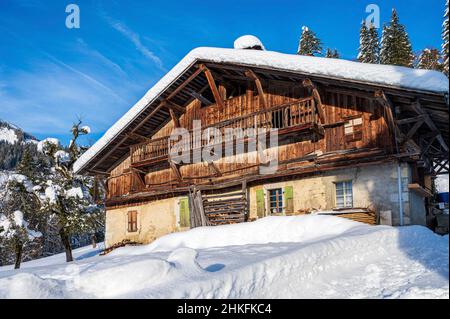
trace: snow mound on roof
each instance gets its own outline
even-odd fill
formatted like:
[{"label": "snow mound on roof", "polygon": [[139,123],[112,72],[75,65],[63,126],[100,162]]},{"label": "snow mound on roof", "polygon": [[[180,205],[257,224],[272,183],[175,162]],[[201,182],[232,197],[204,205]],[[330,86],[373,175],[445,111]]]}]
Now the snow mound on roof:
[{"label": "snow mound on roof", "polygon": [[435,71],[414,69],[397,66],[359,63],[340,59],[333,59],[287,54],[269,51],[228,49],[218,48],[198,48],[193,50],[174,67],[157,83],[124,115],[90,148],[74,163],[74,170],[76,174],[95,156],[107,146],[109,142],[125,129],[127,125],[135,119],[146,108],[148,104],[153,102],[163,93],[166,88],[177,80],[179,76],[199,60],[220,63],[231,63],[248,66],[267,68],[320,76],[330,78],[344,79],[417,90],[423,90],[438,93],[447,93],[449,89],[449,80],[443,73]]},{"label": "snow mound on roof", "polygon": [[265,50],[265,48],[261,41],[256,37],[252,35],[245,35],[240,37],[234,41],[234,49],[250,49]]}]

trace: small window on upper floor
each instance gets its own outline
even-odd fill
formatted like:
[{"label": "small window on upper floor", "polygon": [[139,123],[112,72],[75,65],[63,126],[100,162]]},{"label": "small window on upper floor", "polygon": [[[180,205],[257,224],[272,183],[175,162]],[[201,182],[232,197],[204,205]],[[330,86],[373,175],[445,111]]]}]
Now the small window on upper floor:
[{"label": "small window on upper floor", "polygon": [[362,140],[362,132],[363,122],[361,117],[356,117],[358,118],[351,119],[346,122],[344,126],[344,128],[345,138],[346,142],[352,142]]}]

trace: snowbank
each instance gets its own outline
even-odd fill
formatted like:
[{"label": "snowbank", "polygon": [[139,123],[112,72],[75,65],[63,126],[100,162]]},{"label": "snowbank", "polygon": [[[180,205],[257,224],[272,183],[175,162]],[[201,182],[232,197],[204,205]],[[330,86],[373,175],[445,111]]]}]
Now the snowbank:
[{"label": "snowbank", "polygon": [[184,58],[157,83],[89,149],[75,162],[74,167],[75,174],[82,169],[85,164],[99,152],[146,108],[148,104],[156,100],[165,89],[175,81],[184,72],[198,60],[221,63],[233,63],[241,65],[274,69],[339,79],[351,80],[382,85],[386,85],[410,89],[421,90],[439,93],[447,93],[449,89],[449,80],[442,72],[414,69],[397,66],[359,63],[340,59],[334,59],[286,54],[270,51],[248,50],[213,48],[198,48],[193,50]]},{"label": "snowbank", "polygon": [[336,219],[325,216],[293,216],[291,217],[267,217],[251,223],[244,223],[231,225],[215,226],[197,228],[184,232],[179,232],[170,234],[158,239],[152,243],[143,247],[134,248],[127,252],[127,248],[113,252],[113,254],[131,253],[136,254],[147,252],[168,251],[183,247],[187,247],[195,249],[202,249],[216,247],[234,246],[254,244],[261,244],[295,242],[305,242],[335,236],[351,229],[366,228],[365,225],[342,218]]},{"label": "snowbank", "polygon": [[420,226],[396,228],[385,226],[370,226],[331,216],[299,216],[295,217],[269,217],[256,222],[235,225],[199,228],[182,233],[165,236],[147,246],[122,248],[102,257],[98,256],[88,257],[69,264],[45,264],[45,260],[30,262],[36,264],[31,268],[25,262],[20,274],[6,267],[0,267],[0,298],[26,297],[37,298],[215,298],[448,298],[448,236],[441,237]]}]

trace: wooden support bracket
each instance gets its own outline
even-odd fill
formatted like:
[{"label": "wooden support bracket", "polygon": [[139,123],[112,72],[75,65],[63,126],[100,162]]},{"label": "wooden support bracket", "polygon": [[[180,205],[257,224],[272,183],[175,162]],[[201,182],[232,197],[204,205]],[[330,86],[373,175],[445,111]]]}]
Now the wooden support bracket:
[{"label": "wooden support bracket", "polygon": [[263,109],[265,109],[268,107],[268,103],[262,86],[262,83],[259,77],[255,74],[253,70],[249,69],[245,71],[245,75],[249,78],[254,81],[258,92],[259,99]]},{"label": "wooden support bracket", "polygon": [[204,72],[211,90],[213,94],[215,101],[219,108],[224,109],[224,105],[223,100],[221,97],[215,81],[213,76],[210,70],[203,64],[201,64],[198,68]]},{"label": "wooden support bracket", "polygon": [[316,103],[316,107],[319,117],[321,124],[326,124],[326,120],[324,110],[324,106],[323,106],[320,94],[315,84],[309,79],[304,79],[302,83],[304,87],[311,89],[313,96],[314,99]]}]

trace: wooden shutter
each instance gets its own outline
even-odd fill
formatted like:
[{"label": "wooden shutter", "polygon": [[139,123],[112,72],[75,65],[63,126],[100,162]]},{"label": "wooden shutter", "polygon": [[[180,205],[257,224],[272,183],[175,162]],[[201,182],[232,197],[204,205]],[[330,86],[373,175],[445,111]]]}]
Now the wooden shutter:
[{"label": "wooden shutter", "polygon": [[129,211],[128,214],[128,232],[136,232],[138,227],[137,226],[137,211]]},{"label": "wooden shutter", "polygon": [[260,218],[264,217],[265,213],[265,205],[264,194],[264,190],[262,189],[258,189],[260,190],[256,190],[256,198],[257,210],[257,214],[258,218]]},{"label": "wooden shutter", "polygon": [[293,197],[293,186],[287,186],[284,188],[285,206],[286,204],[285,213],[287,214],[291,214],[294,212]]},{"label": "wooden shutter", "polygon": [[190,215],[188,199],[186,196],[185,198],[181,198],[179,201],[180,208],[179,212],[180,220],[180,227],[190,227]]}]

